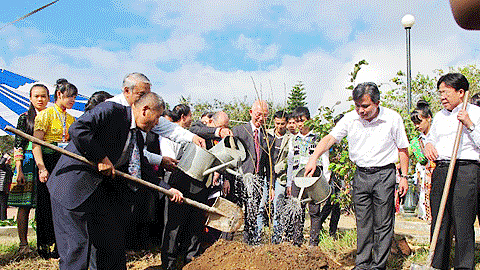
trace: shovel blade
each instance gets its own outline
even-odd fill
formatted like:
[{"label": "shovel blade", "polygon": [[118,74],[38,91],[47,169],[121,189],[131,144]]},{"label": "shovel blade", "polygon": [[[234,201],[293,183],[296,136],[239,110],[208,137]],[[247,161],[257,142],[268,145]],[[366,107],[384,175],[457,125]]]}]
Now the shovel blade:
[{"label": "shovel blade", "polygon": [[244,222],[244,215],[241,207],[221,197],[217,197],[216,201],[212,207],[217,209],[221,214],[207,212],[207,218],[206,225],[210,227],[214,228],[223,232],[234,232],[240,229]]},{"label": "shovel blade", "polygon": [[412,262],[410,270],[435,270],[435,268],[431,267],[432,266],[421,265],[413,263]]}]

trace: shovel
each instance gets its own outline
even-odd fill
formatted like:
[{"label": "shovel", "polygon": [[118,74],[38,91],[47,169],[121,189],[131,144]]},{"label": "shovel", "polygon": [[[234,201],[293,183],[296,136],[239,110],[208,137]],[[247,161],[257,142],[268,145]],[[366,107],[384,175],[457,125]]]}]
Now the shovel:
[{"label": "shovel", "polygon": [[[241,208],[235,204],[225,199],[218,197],[213,207],[203,204],[188,198],[183,197],[183,203],[193,206],[202,210],[206,211],[208,216],[206,225],[224,232],[235,232],[242,226],[244,218],[243,212]],[[84,157],[43,141],[14,128],[9,126],[4,129],[35,143],[59,152],[70,157],[90,165],[96,168],[97,164],[88,160]],[[169,198],[173,197],[173,193],[166,189],[123,172],[115,170],[115,174],[132,181],[167,195]]]},{"label": "shovel", "polygon": [[[447,201],[454,170],[457,157],[458,150],[463,128],[463,124],[459,121],[453,149],[452,156],[449,166],[441,200],[433,234],[430,245],[429,254],[427,260],[427,266],[424,266],[412,263],[411,270],[420,270],[427,269],[425,270],[433,269],[432,264],[436,246],[444,213]],[[465,91],[463,103],[463,110],[465,110],[468,102],[469,95],[469,91]]]}]

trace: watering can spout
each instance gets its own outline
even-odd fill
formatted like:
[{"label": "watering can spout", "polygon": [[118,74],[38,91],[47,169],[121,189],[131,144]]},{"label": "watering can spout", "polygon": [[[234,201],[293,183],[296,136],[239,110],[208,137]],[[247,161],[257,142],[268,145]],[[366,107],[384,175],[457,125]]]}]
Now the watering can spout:
[{"label": "watering can spout", "polygon": [[314,177],[303,177],[305,172],[305,168],[298,171],[294,179],[295,185],[305,191],[303,194],[306,196],[299,196],[299,200],[307,202],[307,201],[312,202],[316,204],[324,202],[329,197],[331,193],[331,189],[330,185],[324,176],[319,166],[314,174]]}]

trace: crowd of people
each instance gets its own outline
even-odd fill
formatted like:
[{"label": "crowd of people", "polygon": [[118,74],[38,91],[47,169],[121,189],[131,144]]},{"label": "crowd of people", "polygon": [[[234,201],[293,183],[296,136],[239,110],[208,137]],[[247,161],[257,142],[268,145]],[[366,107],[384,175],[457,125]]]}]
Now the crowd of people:
[{"label": "crowd of people", "polygon": [[[207,112],[197,121],[193,121],[191,107],[180,103],[168,111],[161,97],[151,91],[151,81],[142,73],[130,73],[124,78],[121,95],[113,96],[103,91],[95,92],[87,103],[84,114],[77,119],[66,112],[73,106],[78,92],[76,86],[61,78],[55,85],[54,105],[47,108],[49,88],[37,83],[30,90],[30,109],[19,117],[17,128],[26,133],[80,155],[97,164],[96,168],[17,136],[14,151],[15,172],[10,189],[9,205],[18,207],[19,254],[32,253],[27,240],[28,217],[31,208],[36,208],[35,213],[38,255],[46,259],[59,257],[60,269],[126,269],[126,251],[160,246],[163,269],[179,269],[219,238],[231,240],[234,235],[205,227],[205,213],[194,207],[180,203],[186,197],[211,206],[219,195],[243,207],[245,218],[243,237],[246,244],[255,245],[262,243],[264,227],[273,224],[272,243],[288,241],[299,246],[304,243],[303,226],[307,209],[311,222],[308,245],[317,246],[324,221],[331,215],[328,233],[336,240],[341,208],[333,197],[345,188],[345,179],[330,170],[331,146],[347,137],[350,158],[357,167],[350,187],[357,224],[357,242],[356,269],[385,269],[392,242],[395,216],[395,192],[401,197],[406,194],[410,147],[418,161],[415,171],[420,193],[418,215],[431,223],[433,232],[454,141],[456,123],[461,122],[464,128],[451,190],[433,263],[434,268],[447,269],[451,242],[450,231],[453,227],[456,244],[454,266],[459,269],[474,269],[474,239],[473,224],[478,211],[477,203],[480,150],[480,108],[468,104],[466,111],[461,109],[462,99],[470,87],[465,77],[457,73],[449,73],[440,78],[437,86],[443,109],[434,116],[427,102],[421,100],[411,114],[411,120],[421,135],[408,142],[404,122],[398,113],[380,105],[380,91],[375,83],[360,83],[352,92],[355,110],[336,117],[334,129],[323,138],[304,123],[311,119],[308,107],[297,107],[290,114],[280,110],[273,114],[274,128],[266,129],[266,122],[271,112],[266,101],[256,100],[249,111],[250,121],[231,128],[229,116],[223,111]],[[201,179],[194,178],[177,167],[186,147],[193,144],[208,150],[230,135],[242,142],[247,156],[239,165],[239,176],[226,172],[215,172]],[[301,204],[301,229],[293,234],[285,233],[284,207],[288,198],[297,198],[301,192],[294,178],[313,175],[326,177],[332,191],[324,204],[313,201]],[[116,176],[117,169],[167,189],[172,196],[167,196]],[[0,190],[1,202],[7,201],[2,194],[5,189]]]}]

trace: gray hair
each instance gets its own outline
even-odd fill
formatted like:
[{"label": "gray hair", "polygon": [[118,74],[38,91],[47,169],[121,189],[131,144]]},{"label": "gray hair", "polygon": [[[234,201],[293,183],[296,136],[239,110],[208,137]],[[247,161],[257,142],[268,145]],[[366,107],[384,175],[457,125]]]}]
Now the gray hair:
[{"label": "gray hair", "polygon": [[150,106],[152,110],[157,111],[164,110],[165,108],[165,104],[163,99],[157,94],[153,92],[150,92],[145,94],[136,101],[134,102],[134,106],[137,107],[141,107],[145,105],[149,105]]},{"label": "gray hair", "polygon": [[134,73],[127,74],[124,79],[123,81],[122,88],[123,89],[127,88],[131,90],[134,88],[137,83],[142,82],[146,84],[150,84],[151,86],[151,82],[150,81],[144,74],[136,72],[132,72]]},{"label": "gray hair", "polygon": [[380,93],[378,88],[376,84],[372,82],[367,82],[359,84],[358,84],[353,91],[352,95],[353,101],[357,101],[361,100],[364,95],[368,95],[372,101],[374,103],[375,103],[379,102],[380,98]]}]

